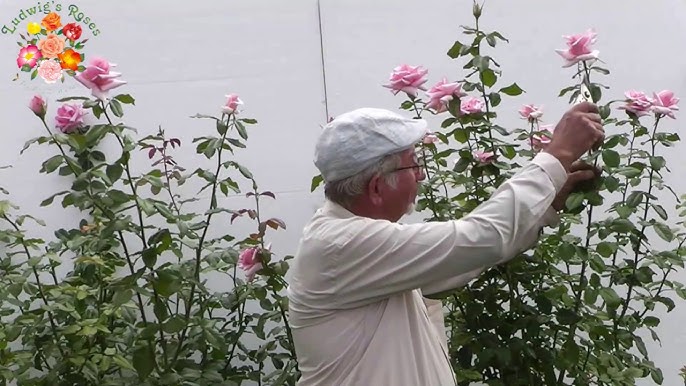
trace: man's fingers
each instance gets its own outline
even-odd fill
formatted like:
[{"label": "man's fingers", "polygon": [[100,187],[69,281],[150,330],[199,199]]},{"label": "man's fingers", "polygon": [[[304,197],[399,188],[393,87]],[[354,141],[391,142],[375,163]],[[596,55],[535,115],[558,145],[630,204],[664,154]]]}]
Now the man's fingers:
[{"label": "man's fingers", "polygon": [[586,115],[588,119],[592,121],[593,122],[601,123],[602,121],[600,114],[596,113],[590,113]]},{"label": "man's fingers", "polygon": [[590,113],[599,113],[599,111],[598,107],[594,104],[590,102],[581,102],[573,107],[572,110],[581,112]]},{"label": "man's fingers", "polygon": [[580,170],[570,173],[568,180],[574,184],[575,184],[579,182],[592,179],[596,177],[596,172],[592,169],[590,170]]}]

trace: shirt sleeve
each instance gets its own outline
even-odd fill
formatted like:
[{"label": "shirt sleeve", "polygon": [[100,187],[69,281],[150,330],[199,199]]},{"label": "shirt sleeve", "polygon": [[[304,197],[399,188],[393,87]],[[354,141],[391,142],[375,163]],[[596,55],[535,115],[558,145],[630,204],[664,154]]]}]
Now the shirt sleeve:
[{"label": "shirt sleeve", "polygon": [[333,277],[335,300],[333,306],[346,308],[361,306],[399,292],[420,288],[426,294],[458,287],[473,279],[486,268],[509,260],[535,242],[542,227],[555,221],[556,214],[550,212],[552,201],[566,181],[567,175],[559,161],[551,155],[541,152],[518,173],[507,181],[485,202],[468,215],[456,221],[401,224],[384,221],[361,221],[351,227],[346,241],[339,246],[335,258]]}]

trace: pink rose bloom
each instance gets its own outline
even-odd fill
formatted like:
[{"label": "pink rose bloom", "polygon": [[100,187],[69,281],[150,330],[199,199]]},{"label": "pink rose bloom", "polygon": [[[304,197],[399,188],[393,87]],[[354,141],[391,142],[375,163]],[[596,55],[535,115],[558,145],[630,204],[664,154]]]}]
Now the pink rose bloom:
[{"label": "pink rose bloom", "polygon": [[45,82],[49,84],[54,83],[61,79],[63,75],[61,66],[58,62],[51,60],[45,60],[39,65],[38,72],[37,70],[39,76],[44,79]]},{"label": "pink rose bloom", "polygon": [[423,141],[424,144],[430,144],[434,143],[438,141],[438,137],[436,135],[432,134],[428,134],[424,136]]},{"label": "pink rose bloom", "polygon": [[657,114],[660,114],[668,116],[673,119],[675,119],[674,111],[678,111],[680,109],[677,105],[679,98],[674,97],[674,93],[668,90],[664,90],[654,94],[654,102],[652,107],[652,111]]},{"label": "pink rose bloom", "polygon": [[47,106],[47,104],[43,98],[39,95],[35,95],[29,102],[29,108],[34,114],[42,119],[45,117]]},{"label": "pink rose bloom", "polygon": [[534,150],[540,150],[545,148],[552,140],[554,127],[551,125],[542,125],[538,130],[543,133],[537,134],[532,135],[530,141],[532,146]]},{"label": "pink rose bloom", "polygon": [[432,109],[439,113],[446,111],[448,103],[455,97],[459,98],[468,95],[462,91],[460,84],[456,82],[448,83],[446,78],[444,78],[427,91],[426,94],[430,99],[426,106],[427,108]]},{"label": "pink rose bloom", "polygon": [[103,101],[107,99],[109,90],[116,88],[127,83],[127,82],[117,79],[121,74],[117,72],[110,71],[110,68],[116,66],[116,64],[111,63],[102,58],[96,57],[91,59],[84,71],[75,76],[75,79],[91,90],[93,96]]},{"label": "pink rose bloom", "polygon": [[486,152],[477,150],[473,152],[473,154],[474,158],[483,164],[487,164],[491,163],[495,160],[496,156],[493,152]]},{"label": "pink rose bloom", "polygon": [[461,113],[466,115],[479,113],[483,112],[484,106],[485,108],[484,102],[479,98],[472,97],[465,99],[461,100],[461,104],[460,109]]},{"label": "pink rose bloom", "polygon": [[525,119],[532,123],[538,121],[543,114],[542,110],[538,107],[532,104],[528,105],[524,105],[519,111],[520,116]]},{"label": "pink rose bloom", "polygon": [[26,64],[31,68],[34,68],[36,65],[38,60],[42,58],[42,55],[39,49],[36,45],[28,45],[28,46],[21,48],[19,54],[17,58],[17,64],[19,68]]},{"label": "pink rose bloom", "polygon": [[382,86],[391,89],[394,95],[401,91],[406,93],[411,96],[416,97],[419,89],[424,90],[426,89],[422,86],[427,80],[426,75],[429,71],[420,66],[412,66],[404,64],[395,68],[394,68],[389,80],[389,84]]},{"label": "pink rose bloom", "polygon": [[239,254],[238,264],[241,269],[245,271],[247,281],[249,282],[253,280],[255,275],[259,270],[263,268],[262,264],[259,260],[258,255],[258,247],[253,247],[246,249]]},{"label": "pink rose bloom", "polygon": [[618,108],[635,114],[640,117],[649,114],[653,105],[653,101],[642,92],[633,90],[625,92],[626,104]]},{"label": "pink rose bloom", "polygon": [[243,103],[237,95],[233,94],[230,94],[225,96],[228,98],[225,106],[222,106],[222,112],[226,114],[238,114],[239,110],[238,109],[240,105],[243,105]]},{"label": "pink rose bloom", "polygon": [[57,110],[57,114],[55,118],[57,128],[64,133],[72,133],[83,125],[84,121],[84,117],[86,113],[80,104],[64,104]]},{"label": "pink rose bloom", "polygon": [[566,39],[567,49],[557,49],[556,52],[566,60],[562,67],[569,67],[581,61],[594,60],[598,58],[599,54],[599,50],[593,50],[592,45],[597,41],[597,35],[591,28],[587,32],[580,34],[565,36],[563,37]]}]

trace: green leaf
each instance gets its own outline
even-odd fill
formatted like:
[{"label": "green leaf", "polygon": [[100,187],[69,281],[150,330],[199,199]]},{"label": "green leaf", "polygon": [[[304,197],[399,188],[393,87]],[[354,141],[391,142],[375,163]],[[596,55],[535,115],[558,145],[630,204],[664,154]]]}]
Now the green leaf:
[{"label": "green leaf", "polygon": [[63,155],[56,155],[43,162],[42,167],[39,172],[51,173],[57,169],[62,163],[63,159]]},{"label": "green leaf", "polygon": [[142,258],[144,263],[146,267],[150,268],[154,268],[157,258],[158,254],[156,248],[152,247],[151,247],[142,251]]},{"label": "green leaf", "polygon": [[468,129],[457,129],[456,131],[455,129],[454,137],[458,142],[462,143],[466,143],[469,138],[470,133]]},{"label": "green leaf", "polygon": [[500,92],[510,96],[516,96],[522,94],[524,91],[516,84],[518,83],[513,83],[513,84],[504,88],[500,89]]},{"label": "green leaf", "polygon": [[497,81],[497,77],[494,71],[490,69],[487,69],[480,73],[480,78],[483,83],[485,86],[489,87],[493,86],[496,82]]},{"label": "green leaf", "polygon": [[646,316],[643,321],[644,325],[651,327],[656,327],[659,325],[660,321],[660,319],[656,317],[652,316]]},{"label": "green leaf", "polygon": [[123,167],[119,164],[111,164],[113,165],[108,165],[106,169],[106,174],[111,183],[113,183],[117,181],[121,176],[123,172]]},{"label": "green leaf", "polygon": [[664,157],[660,156],[656,156],[654,157],[650,157],[650,163],[652,168],[657,171],[658,170],[662,169],[666,164]]},{"label": "green leaf", "polygon": [[580,206],[583,203],[584,199],[584,194],[581,192],[574,192],[569,195],[566,201],[566,206],[568,210],[573,210]]},{"label": "green leaf", "polygon": [[240,121],[247,124],[256,124],[257,122],[257,120],[249,118],[244,118],[239,120]]},{"label": "green leaf", "polygon": [[125,369],[133,371],[137,371],[127,359],[120,355],[113,355],[112,358],[113,362],[118,365]]},{"label": "green leaf", "polygon": [[175,315],[168,319],[163,325],[164,332],[172,334],[182,331],[186,324],[184,318],[178,315]]},{"label": "green leaf", "polygon": [[619,153],[613,150],[607,149],[602,151],[602,158],[604,163],[608,166],[614,168],[619,166],[620,162],[620,157]]},{"label": "green leaf", "polygon": [[618,307],[621,303],[621,299],[615,291],[614,289],[610,288],[600,288],[599,292],[601,296],[608,306],[612,308]]},{"label": "green leaf", "polygon": [[666,225],[662,223],[655,223],[654,225],[654,229],[658,236],[664,240],[669,242],[673,240],[674,236],[672,230]]},{"label": "green leaf", "polygon": [[651,204],[651,205],[655,211],[663,220],[667,220],[668,219],[668,215],[666,211],[661,205],[657,204]]},{"label": "green leaf", "polygon": [[557,311],[557,320],[560,324],[565,325],[570,325],[576,323],[582,319],[577,313],[570,309],[562,308]]},{"label": "green leaf", "polygon": [[322,175],[317,175],[312,178],[311,185],[311,192],[314,192],[319,185],[324,181]]},{"label": "green leaf", "polygon": [[111,112],[117,117],[123,117],[123,109],[121,104],[118,100],[114,99],[112,99],[109,104]]},{"label": "green leaf", "polygon": [[462,55],[462,51],[464,46],[461,42],[457,41],[455,41],[452,47],[447,51],[447,55],[451,58],[455,59]]},{"label": "green leaf", "polygon": [[136,349],[133,354],[133,366],[137,372],[140,379],[145,380],[151,374],[155,367],[155,354],[153,350],[151,345],[147,344]]},{"label": "green leaf", "polygon": [[662,384],[664,380],[664,378],[662,370],[658,368],[652,368],[654,369],[650,369],[650,374],[653,381],[657,384]]},{"label": "green leaf", "polygon": [[483,72],[489,69],[490,63],[490,58],[486,56],[482,56],[476,55],[472,60],[472,62],[473,66],[477,68],[480,72]]},{"label": "green leaf", "polygon": [[135,100],[131,95],[127,94],[122,94],[115,96],[114,99],[122,103],[126,104],[130,104],[135,105]]},{"label": "green leaf", "polygon": [[610,257],[614,253],[617,248],[616,244],[608,242],[601,242],[596,246],[596,250],[601,256],[606,257]]},{"label": "green leaf", "polygon": [[236,127],[237,131],[241,138],[242,138],[245,140],[249,139],[248,138],[248,135],[244,125],[239,121],[236,122]]},{"label": "green leaf", "polygon": [[497,107],[501,102],[502,99],[501,98],[500,94],[495,92],[493,92],[488,95],[490,102],[493,107]]},{"label": "green leaf", "polygon": [[601,89],[598,85],[594,84],[590,86],[590,90],[591,96],[593,103],[598,103],[602,97],[602,93]]},{"label": "green leaf", "polygon": [[116,292],[112,299],[112,301],[113,305],[118,306],[119,306],[123,305],[127,303],[132,299],[133,295],[133,291],[129,289],[124,289],[126,290],[120,290]]}]

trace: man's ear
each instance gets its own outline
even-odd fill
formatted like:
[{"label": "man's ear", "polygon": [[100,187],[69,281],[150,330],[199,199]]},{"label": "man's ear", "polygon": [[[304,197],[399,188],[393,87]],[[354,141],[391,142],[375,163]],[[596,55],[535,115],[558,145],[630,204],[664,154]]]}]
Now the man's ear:
[{"label": "man's ear", "polygon": [[380,175],[374,175],[370,180],[367,186],[367,192],[369,199],[371,203],[378,206],[383,202],[381,192],[382,187],[381,185],[383,182]]}]

